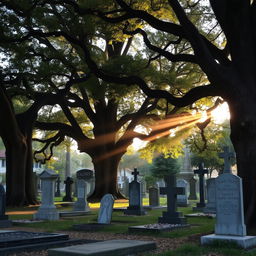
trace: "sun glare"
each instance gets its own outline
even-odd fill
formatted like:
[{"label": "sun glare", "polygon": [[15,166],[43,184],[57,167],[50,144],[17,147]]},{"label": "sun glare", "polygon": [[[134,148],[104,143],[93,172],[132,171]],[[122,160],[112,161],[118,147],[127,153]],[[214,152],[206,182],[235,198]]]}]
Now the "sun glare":
[{"label": "sun glare", "polygon": [[211,112],[213,121],[215,122],[213,123],[220,124],[230,119],[230,114],[228,105],[226,102],[224,103],[216,108],[216,109]]}]

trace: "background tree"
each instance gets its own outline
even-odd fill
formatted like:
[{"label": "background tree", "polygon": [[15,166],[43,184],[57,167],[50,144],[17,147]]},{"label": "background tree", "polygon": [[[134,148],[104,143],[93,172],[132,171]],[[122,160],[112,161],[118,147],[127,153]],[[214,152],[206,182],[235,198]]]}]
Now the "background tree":
[{"label": "background tree", "polygon": [[[158,54],[165,57],[170,61],[175,62],[180,61],[197,63],[207,76],[209,83],[202,83],[189,91],[182,97],[177,97],[167,90],[155,90],[144,80],[136,76],[125,77],[103,72],[90,62],[91,57],[88,51],[86,55],[88,62],[96,75],[106,81],[113,81],[129,85],[138,84],[145,94],[151,97],[167,99],[170,103],[181,107],[192,103],[204,97],[213,96],[220,96],[228,102],[231,114],[231,139],[236,152],[237,160],[238,174],[243,180],[245,218],[248,227],[256,227],[256,172],[250,167],[256,165],[256,157],[254,147],[256,138],[255,87],[256,82],[254,69],[256,61],[255,47],[255,23],[256,1],[246,0],[238,0],[231,3],[227,0],[210,0],[210,6],[200,1],[182,1],[174,0],[164,1],[172,9],[173,13],[169,12],[168,18],[161,18],[156,15],[152,15],[155,6],[150,6],[151,13],[147,10],[139,7],[139,2],[132,2],[128,3],[122,0],[115,0],[119,5],[116,17],[112,18],[108,13],[103,14],[105,21],[114,22],[137,18],[143,21],[153,28],[175,36],[181,41],[187,41],[191,47],[188,55],[175,54],[171,48],[160,48],[153,45],[144,38],[144,43]],[[188,17],[192,9],[199,6],[204,8],[211,7],[207,12],[201,11],[197,19],[205,22],[205,26],[199,28],[193,19]],[[216,30],[216,38],[207,36],[211,30]],[[131,32],[145,34],[140,29]],[[172,17],[174,12],[178,21]],[[78,7],[78,12],[82,9]]]}]

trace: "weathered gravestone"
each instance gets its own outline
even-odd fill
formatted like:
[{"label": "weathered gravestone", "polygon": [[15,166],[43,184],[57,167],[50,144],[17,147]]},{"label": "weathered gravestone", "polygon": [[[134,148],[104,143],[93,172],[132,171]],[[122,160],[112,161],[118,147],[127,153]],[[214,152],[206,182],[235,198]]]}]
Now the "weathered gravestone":
[{"label": "weathered gravestone", "polygon": [[182,188],[176,187],[176,179],[175,175],[170,175],[165,178],[166,183],[166,187],[162,188],[160,188],[160,194],[166,194],[167,196],[167,212],[163,212],[163,217],[159,217],[158,221],[159,223],[180,224],[186,224],[187,222],[186,218],[184,218],[181,212],[177,212],[177,195],[179,194],[183,194],[185,193],[184,188]]},{"label": "weathered gravestone", "polygon": [[37,213],[34,214],[34,219],[43,220],[58,220],[59,218],[59,213],[58,213],[55,205],[54,204],[54,196],[55,190],[54,192],[55,184],[55,180],[57,179],[58,175],[52,171],[50,170],[45,170],[38,176],[41,180],[42,194],[42,201]]},{"label": "weathered gravestone", "polygon": [[190,193],[188,199],[191,200],[197,200],[196,187],[197,180],[193,177],[189,180],[190,189]]},{"label": "weathered gravestone", "polygon": [[232,173],[231,168],[231,159],[236,157],[234,152],[229,152],[229,147],[226,146],[223,148],[224,152],[219,153],[219,157],[224,159],[224,166],[223,173]]},{"label": "weathered gravestone", "polygon": [[216,240],[227,241],[231,241],[237,243],[240,247],[245,248],[251,247],[256,245],[256,237],[252,236],[246,236],[246,227],[244,223],[243,195],[242,186],[242,179],[235,175],[229,173],[225,173],[216,178],[216,215],[215,234],[210,235],[201,237],[201,244],[207,244],[211,243]]},{"label": "weathered gravestone", "polygon": [[124,178],[123,185],[123,192],[126,197],[129,197],[129,178],[126,176],[122,177]]},{"label": "weathered gravestone", "polygon": [[204,175],[209,173],[207,169],[204,169],[204,166],[202,162],[199,166],[199,169],[195,170],[194,169],[194,173],[199,175],[199,188],[200,202],[196,204],[198,205],[192,209],[195,211],[203,211],[203,210],[205,206],[205,184]]},{"label": "weathered gravestone", "polygon": [[129,185],[129,206],[124,212],[124,214],[131,215],[145,215],[146,213],[143,208],[142,202],[141,187],[140,183],[137,181],[137,177],[139,173],[137,170],[137,168],[134,168],[134,172],[131,173],[134,175],[134,179]]},{"label": "weathered gravestone", "polygon": [[94,172],[92,170],[88,169],[82,169],[76,172],[76,178],[77,180],[81,179],[79,180],[83,180],[87,183],[86,185],[87,189],[86,193],[87,197],[91,195],[94,191]]},{"label": "weathered gravestone", "polygon": [[89,212],[90,210],[90,209],[87,202],[87,194],[86,196],[87,190],[87,184],[84,180],[80,179],[77,179],[77,200],[74,204],[74,211],[78,211]]},{"label": "weathered gravestone", "polygon": [[203,213],[211,213],[215,214],[216,212],[216,178],[211,178],[206,181],[206,186],[207,194],[206,192],[207,197],[207,201],[206,206],[203,211],[205,212]]},{"label": "weathered gravestone", "polygon": [[59,175],[56,181],[56,186],[55,197],[60,197],[61,196],[60,189],[60,185],[61,181]]},{"label": "weathered gravestone", "polygon": [[186,180],[182,179],[177,179],[177,187],[185,188],[184,189],[184,194],[178,194],[177,197],[177,206],[182,207],[187,207],[188,205],[188,195],[187,197],[188,191],[188,182]]},{"label": "weathered gravestone", "polygon": [[12,222],[9,220],[8,219],[8,215],[5,215],[6,205],[6,195],[4,187],[1,183],[0,186],[0,228],[3,228],[12,226]]},{"label": "weathered gravestone", "polygon": [[103,196],[101,200],[99,213],[98,218],[98,223],[101,224],[110,224],[111,222],[113,209],[114,199],[112,195],[111,194],[107,194]]},{"label": "weathered gravestone", "polygon": [[72,178],[71,177],[67,177],[65,181],[64,180],[65,186],[65,194],[67,194],[63,197],[63,201],[66,202],[71,202],[73,201],[72,194],[72,184],[74,183]]},{"label": "weathered gravestone", "polygon": [[155,187],[150,187],[149,190],[149,206],[154,207],[158,207],[160,204],[159,199],[160,195],[159,192],[159,188]]}]

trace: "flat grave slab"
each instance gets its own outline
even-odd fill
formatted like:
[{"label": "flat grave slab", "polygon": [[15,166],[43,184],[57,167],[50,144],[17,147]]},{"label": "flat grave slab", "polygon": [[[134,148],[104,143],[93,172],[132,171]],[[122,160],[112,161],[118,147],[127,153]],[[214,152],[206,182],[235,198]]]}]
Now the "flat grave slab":
[{"label": "flat grave slab", "polygon": [[70,217],[81,216],[90,215],[91,213],[87,211],[59,211],[60,218],[61,217]]},{"label": "flat grave slab", "polygon": [[237,244],[240,247],[244,249],[250,248],[256,246],[256,237],[254,236],[238,236],[222,235],[218,235],[213,234],[209,235],[203,236],[201,238],[201,244],[204,245],[210,244],[214,242],[215,241],[229,242],[233,242]]},{"label": "flat grave slab", "polygon": [[185,217],[202,217],[215,218],[216,216],[216,214],[208,213],[209,214],[205,213],[193,213],[189,214],[186,214]]},{"label": "flat grave slab", "polygon": [[95,231],[103,229],[106,227],[112,225],[110,224],[94,223],[88,223],[86,224],[77,224],[73,225],[73,229],[79,231]]},{"label": "flat grave slab", "polygon": [[69,236],[65,234],[47,233],[20,231],[7,230],[5,231],[0,231],[0,255],[3,256],[11,254],[9,253],[28,251],[45,250],[54,247],[67,246],[84,243],[95,242],[92,240],[70,239],[69,240]]},{"label": "flat grave slab", "polygon": [[0,248],[7,247],[15,246],[33,243],[38,242],[59,241],[62,240],[68,240],[69,236],[65,234],[47,233],[36,232],[18,231],[14,231],[10,232],[1,232],[0,235]]},{"label": "flat grave slab", "polygon": [[156,249],[156,243],[151,241],[117,240],[110,240],[94,243],[82,245],[71,246],[63,248],[52,249],[48,250],[48,256],[71,256],[73,255],[80,256],[84,255],[89,256],[110,256],[116,255],[120,256],[125,255],[129,255],[150,250]]},{"label": "flat grave slab", "polygon": [[130,226],[128,229],[128,230],[130,233],[137,232],[151,232],[158,233],[171,231],[177,229],[185,228],[191,226],[188,224],[176,224],[160,223],[156,223],[154,224],[150,224],[135,226]]}]

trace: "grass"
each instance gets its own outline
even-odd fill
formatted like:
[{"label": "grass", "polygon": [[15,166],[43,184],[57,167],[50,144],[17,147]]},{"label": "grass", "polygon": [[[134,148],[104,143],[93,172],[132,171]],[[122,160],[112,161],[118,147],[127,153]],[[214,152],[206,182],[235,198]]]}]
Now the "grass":
[{"label": "grass", "polygon": [[[215,220],[207,217],[188,217],[188,222],[191,226],[187,228],[175,230],[171,232],[164,232],[159,234],[151,233],[147,233],[147,235],[166,238],[181,238],[193,236],[190,243],[183,244],[177,249],[159,255],[162,256],[211,256],[215,255],[228,256],[239,256],[237,255],[246,256],[256,256],[256,250],[252,250],[248,251],[237,248],[233,244],[225,243],[220,243],[203,247],[199,245],[199,236],[206,234],[213,233]],[[97,221],[98,210],[99,204],[89,204],[92,209],[89,215],[78,217],[67,217],[57,221],[46,221],[38,223],[32,223],[28,224],[20,223],[15,225],[23,227],[29,227],[42,230],[46,232],[52,232],[68,230],[73,230],[72,227],[75,224],[93,223]],[[128,226],[133,226],[153,223],[157,223],[158,217],[162,216],[163,209],[150,210],[146,216],[125,216],[122,212],[114,211],[112,217],[112,225],[104,228],[104,232],[115,233],[128,233]],[[14,208],[8,209],[8,213],[11,220],[20,219],[32,219],[33,216],[32,212],[36,211],[38,207],[32,206],[34,207]],[[57,209],[63,211],[72,210],[72,206],[67,206],[63,207],[61,203],[57,203]],[[121,200],[116,202],[114,207],[127,207],[127,201]],[[185,214],[192,213],[192,207],[187,207],[185,208],[179,208],[178,211],[182,211]],[[165,203],[166,199],[162,198],[161,204]],[[144,200],[144,205],[147,205],[148,201]],[[155,254],[147,254],[151,256]]]}]

